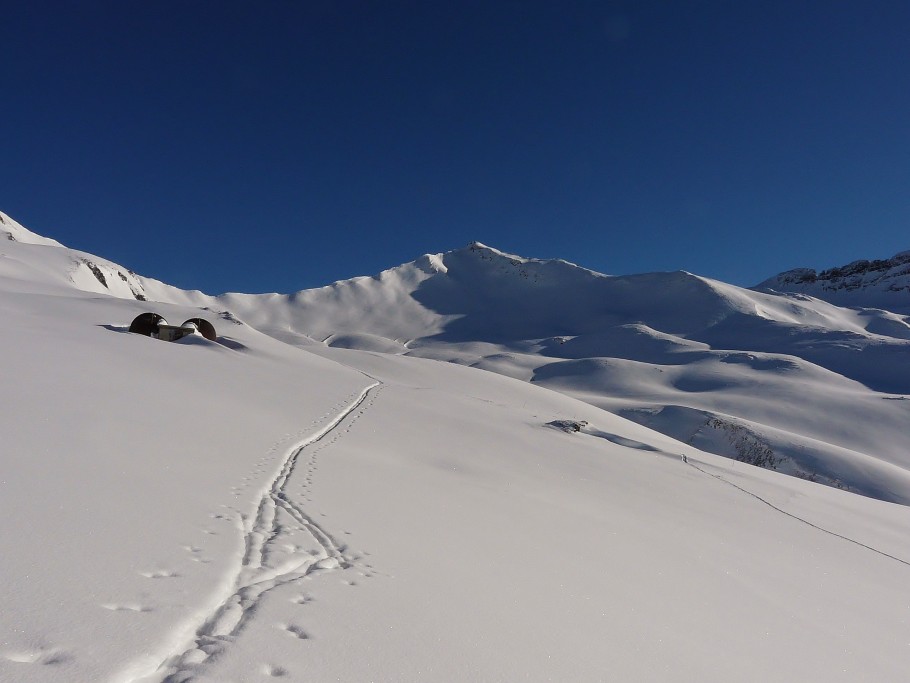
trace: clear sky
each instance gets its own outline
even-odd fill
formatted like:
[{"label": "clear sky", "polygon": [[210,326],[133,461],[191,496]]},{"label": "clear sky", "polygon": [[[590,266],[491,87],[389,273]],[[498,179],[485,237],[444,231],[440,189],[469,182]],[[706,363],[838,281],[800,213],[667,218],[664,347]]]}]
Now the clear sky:
[{"label": "clear sky", "polygon": [[430,252],[450,250],[476,240],[525,257],[559,257],[610,274],[683,269],[747,286],[796,265],[822,268],[861,258],[882,258],[910,248],[910,3],[903,0],[781,0],[477,1],[349,2],[344,0],[80,2],[0,0],[0,209],[40,233],[182,287],[208,291],[286,292],[380,271]]}]

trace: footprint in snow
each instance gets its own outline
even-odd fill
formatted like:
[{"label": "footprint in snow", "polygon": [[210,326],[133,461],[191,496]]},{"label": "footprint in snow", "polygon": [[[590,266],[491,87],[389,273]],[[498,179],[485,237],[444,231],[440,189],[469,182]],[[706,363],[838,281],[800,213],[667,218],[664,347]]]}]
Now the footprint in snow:
[{"label": "footprint in snow", "polygon": [[277,627],[291,635],[301,640],[305,640],[309,639],[309,636],[302,627],[294,624],[278,624]]},{"label": "footprint in snow", "polygon": [[289,672],[286,668],[278,666],[268,665],[263,665],[263,672],[267,675],[273,677],[283,677],[288,676]]},{"label": "footprint in snow", "polygon": [[146,578],[154,579],[171,578],[175,578],[181,576],[176,572],[165,570],[153,570],[155,571],[140,572],[140,575]]},{"label": "footprint in snow", "polygon": [[128,611],[140,613],[153,611],[151,607],[146,606],[133,603],[117,604],[102,604],[101,607],[111,611]]}]

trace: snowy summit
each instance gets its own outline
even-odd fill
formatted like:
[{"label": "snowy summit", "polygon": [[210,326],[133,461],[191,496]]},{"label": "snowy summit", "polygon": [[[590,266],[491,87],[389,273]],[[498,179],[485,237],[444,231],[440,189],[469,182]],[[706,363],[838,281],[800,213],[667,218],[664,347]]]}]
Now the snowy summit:
[{"label": "snowy summit", "polygon": [[39,236],[0,213],[0,310],[3,316],[3,445],[0,481],[0,680],[17,682],[224,683],[231,681],[898,681],[907,677],[910,492],[910,294],[906,254],[820,273],[790,272],[749,290],[684,272],[613,277],[564,261],[520,258],[477,243],[363,277],[286,295],[209,294],[181,290]]},{"label": "snowy summit", "polygon": [[835,303],[870,306],[877,305],[910,314],[910,251],[903,251],[888,259],[858,260],[844,266],[831,268],[820,272],[807,268],[800,268],[784,272],[761,283],[756,288],[783,291],[800,291]]}]

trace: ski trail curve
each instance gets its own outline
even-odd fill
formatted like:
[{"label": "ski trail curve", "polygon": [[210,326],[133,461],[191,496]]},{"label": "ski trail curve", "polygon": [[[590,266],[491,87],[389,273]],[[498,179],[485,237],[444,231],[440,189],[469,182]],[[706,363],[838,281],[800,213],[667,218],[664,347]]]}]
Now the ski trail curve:
[{"label": "ski trail curve", "polygon": [[[319,430],[289,450],[277,474],[261,493],[255,515],[244,520],[243,553],[223,591],[172,640],[173,646],[151,663],[137,666],[131,674],[115,679],[121,683],[183,683],[193,678],[206,660],[224,650],[241,631],[262,597],[273,588],[298,580],[315,572],[348,568],[352,562],[345,554],[346,548],[322,527],[285,493],[285,488],[303,453],[336,432],[343,433],[339,428],[358,419],[369,397],[382,385],[376,381],[360,392],[356,398]],[[277,549],[281,541],[296,534],[305,536],[309,549],[298,544],[286,544]]]}]

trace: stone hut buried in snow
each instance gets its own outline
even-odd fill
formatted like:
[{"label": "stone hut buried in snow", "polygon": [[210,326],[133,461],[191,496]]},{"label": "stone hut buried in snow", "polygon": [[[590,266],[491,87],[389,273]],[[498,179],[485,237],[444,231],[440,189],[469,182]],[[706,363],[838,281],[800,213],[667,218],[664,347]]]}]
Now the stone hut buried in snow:
[{"label": "stone hut buried in snow", "polygon": [[214,326],[207,320],[200,318],[189,319],[179,326],[170,325],[160,314],[148,312],[139,315],[132,322],[129,328],[129,332],[135,333],[166,341],[174,341],[193,334],[199,334],[212,341],[216,341],[216,332]]}]

